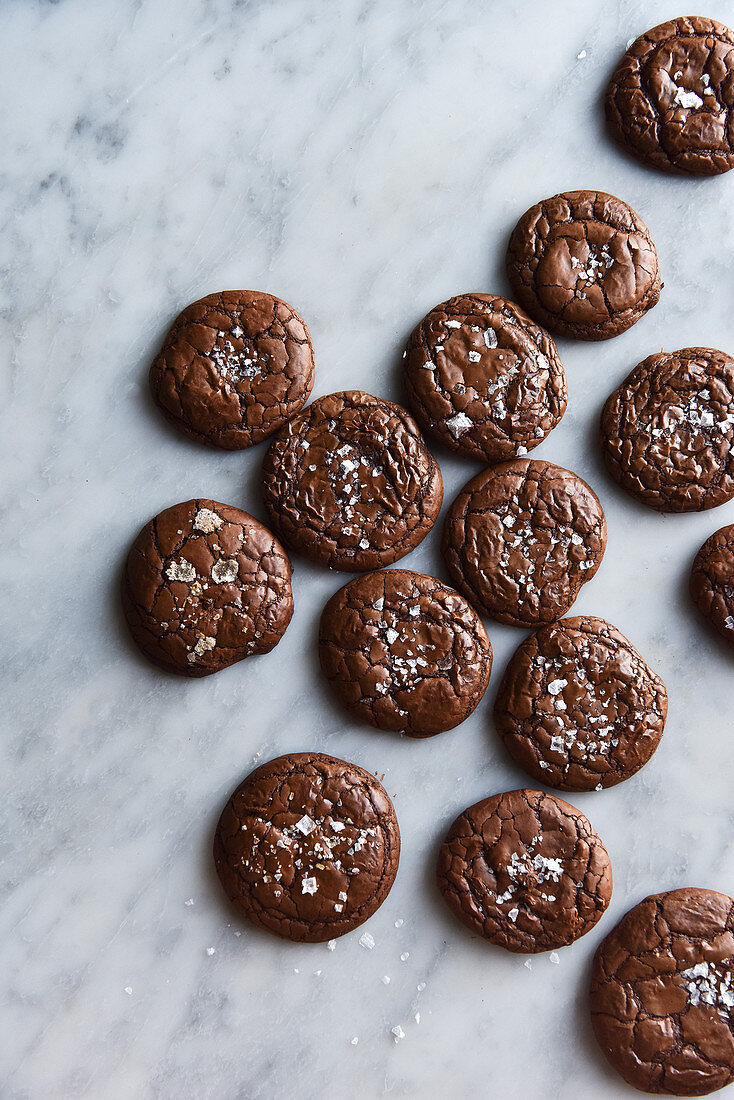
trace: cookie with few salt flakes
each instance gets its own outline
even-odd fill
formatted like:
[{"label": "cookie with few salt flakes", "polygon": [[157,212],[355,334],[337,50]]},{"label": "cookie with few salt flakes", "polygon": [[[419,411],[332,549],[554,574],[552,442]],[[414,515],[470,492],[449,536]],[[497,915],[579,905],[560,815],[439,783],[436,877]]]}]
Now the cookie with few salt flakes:
[{"label": "cookie with few salt flakes", "polygon": [[628,779],[647,763],[660,743],[667,714],[667,694],[664,684],[620,631],[603,619],[586,616],[566,618],[538,629],[520,645],[509,661],[495,702],[494,721],[502,740],[515,761],[538,782],[564,790],[579,791],[600,790]]},{"label": "cookie with few salt flakes", "polygon": [[452,911],[472,932],[512,952],[537,953],[568,945],[591,930],[605,912],[612,894],[612,868],[607,851],[586,817],[576,808],[552,795],[525,788],[490,797],[465,810],[452,825],[439,853],[437,876],[439,888]]},{"label": "cookie with few salt flakes", "polygon": [[591,1022],[599,1045],[614,1069],[632,1086],[651,1095],[704,1096],[734,1083],[734,901],[727,896],[708,889],[685,888],[650,896],[631,909],[599,945],[593,962],[590,998]]},{"label": "cookie with few salt flakes", "polygon": [[415,548],[432,527],[442,504],[443,488],[440,470],[411,416],[401,406],[360,391],[344,391],[318,398],[293,418],[272,441],[263,462],[263,498],[276,531],[287,546],[332,569],[363,572],[391,564]]},{"label": "cookie with few salt flakes", "polygon": [[698,176],[716,175],[730,170],[734,164],[734,32],[723,24],[708,18],[694,16],[673,19],[653,28],[635,40],[626,51],[610,81],[606,96],[606,116],[612,134],[627,151],[647,165],[668,172]]},{"label": "cookie with few salt flakes", "polygon": [[734,646],[734,525],[728,525],[713,533],[702,546],[695,557],[690,577],[690,594],[700,612],[729,645]]},{"label": "cookie with few salt flakes", "polygon": [[241,510],[207,499],[195,499],[168,508],[144,526],[131,547],[124,569],[122,592],[124,611],[133,639],[146,657],[165,670],[189,677],[206,676],[253,655],[269,652],[283,636],[293,613],[290,560],[279,542],[261,522]]},{"label": "cookie with few salt flakes", "polygon": [[460,594],[432,576],[393,568],[355,578],[331,597],[320,618],[319,655],[322,669],[336,697],[357,718],[381,729],[397,731],[413,737],[428,737],[459,725],[473,712],[486,690],[492,666],[492,647],[479,616]]},{"label": "cookie with few salt flakes", "polygon": [[391,799],[374,776],[358,766],[320,753],[299,753],[280,757],[258,767],[238,786],[224,808],[215,833],[213,861],[225,892],[235,907],[259,928],[289,940],[318,943],[338,937],[355,929],[375,913],[389,893],[397,873],[400,851],[400,832]]},{"label": "cookie with few salt flakes", "polygon": [[403,375],[407,401],[422,429],[452,450],[485,463],[494,463],[526,454],[541,443],[562,418],[567,402],[566,376],[554,341],[511,301],[500,296],[474,293],[457,296],[433,308],[410,335],[404,355]]},{"label": "cookie with few salt flakes", "polygon": [[151,367],[150,384],[154,400],[165,418],[188,436],[209,445],[231,450],[251,447],[275,432],[306,403],[314,383],[314,350],[309,330],[299,313],[287,303],[267,293],[237,290],[214,293],[191,304],[177,317]]}]

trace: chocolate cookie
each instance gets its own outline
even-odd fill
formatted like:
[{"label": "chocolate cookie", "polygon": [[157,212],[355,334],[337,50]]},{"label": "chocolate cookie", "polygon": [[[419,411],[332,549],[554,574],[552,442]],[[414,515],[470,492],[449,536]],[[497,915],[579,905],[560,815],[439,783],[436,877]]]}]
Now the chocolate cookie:
[{"label": "chocolate cookie", "polygon": [[712,348],[687,348],[670,353],[656,353],[640,363],[606,401],[601,417],[601,440],[606,464],[614,480],[643,503],[661,512],[684,512],[710,509],[734,498],[734,358]]},{"label": "chocolate cookie", "polygon": [[708,18],[685,17],[668,21],[650,30],[636,40],[624,55],[608,87],[606,98],[606,115],[612,134],[626,149],[646,164],[671,172],[711,176],[734,168],[734,33],[724,25]]},{"label": "chocolate cookie", "polygon": [[255,769],[233,793],[219,819],[214,842],[214,862],[224,890],[237,909],[262,929],[288,939],[303,942],[320,942],[346,934],[362,924],[379,908],[389,893],[397,873],[400,851],[400,833],[392,804],[382,785],[363,768],[320,753],[300,753],[280,757]]},{"label": "chocolate cookie", "polygon": [[426,447],[414,421],[400,406],[359,391],[344,391],[319,398],[289,422],[268,449],[263,466],[264,499],[274,526],[287,545],[320,563],[339,570],[366,571],[393,563],[414,548],[430,530],[440,510],[443,493],[440,469]]},{"label": "chocolate cookie", "polygon": [[277,644],[289,624],[293,610],[290,561],[281,545],[266,527],[246,512],[214,501],[202,499],[180,503],[163,511],[143,527],[129,552],[123,576],[123,609],[135,642],[151,661],[171,672],[192,677],[206,676],[254,654],[268,652]]},{"label": "chocolate cookie", "polygon": [[734,646],[734,525],[729,525],[719,530],[709,537],[698,552],[693,564],[690,580],[690,592],[694,602],[704,616],[730,645]]},{"label": "chocolate cookie", "polygon": [[613,786],[635,774],[652,757],[662,736],[667,712],[667,693],[664,685],[626,638],[606,620],[589,617],[572,617],[541,627],[520,645],[508,664],[493,711],[496,727],[513,759],[535,779],[547,785],[566,790],[585,791]]},{"label": "chocolate cookie", "polygon": [[703,1096],[734,1082],[734,903],[730,897],[708,890],[688,888],[650,896],[633,908],[601,943],[594,958],[591,989],[591,1016],[595,1036],[611,1064],[630,1085],[647,1093],[686,1096]]},{"label": "chocolate cookie", "polygon": [[509,299],[476,293],[457,296],[431,310],[411,334],[404,355],[404,382],[409,404],[421,428],[451,449],[489,464],[527,453],[540,444],[565,413],[567,394],[565,373],[553,340]]},{"label": "chocolate cookie", "polygon": [[593,577],[601,562],[606,544],[606,520],[597,495],[578,475],[543,460],[518,459],[479,473],[461,491],[449,509],[443,530],[443,555],[452,581],[478,609],[500,622],[516,625],[532,625],[557,619],[569,609],[582,585]]},{"label": "chocolate cookie", "polygon": [[507,274],[519,303],[538,322],[553,332],[583,340],[603,340],[623,333],[658,302],[661,287],[656,249],[646,226],[632,208],[618,198],[602,192],[576,191],[563,193],[536,204],[524,214],[511,234],[507,256]]},{"label": "chocolate cookie", "polygon": [[588,932],[606,911],[612,892],[612,875],[609,855],[584,814],[553,795],[526,789],[497,795],[483,800],[463,812],[453,824],[440,850],[437,873],[439,887],[452,911],[473,932],[512,952],[537,953],[567,945]]},{"label": "chocolate cookie", "polygon": [[480,619],[462,596],[435,578],[406,570],[388,570],[358,577],[333,594],[321,617],[319,644],[321,666],[339,700],[359,718],[381,729],[398,731],[414,737],[430,736],[458,725],[474,710],[487,688],[492,664],[492,648]]},{"label": "chocolate cookie", "polygon": [[242,449],[257,443],[281,427],[307,400],[314,382],[314,353],[309,331],[300,315],[287,303],[265,292],[227,291],[210,295],[188,306],[176,319],[149,371],[152,394],[163,415],[185,434],[201,442],[227,449]]}]

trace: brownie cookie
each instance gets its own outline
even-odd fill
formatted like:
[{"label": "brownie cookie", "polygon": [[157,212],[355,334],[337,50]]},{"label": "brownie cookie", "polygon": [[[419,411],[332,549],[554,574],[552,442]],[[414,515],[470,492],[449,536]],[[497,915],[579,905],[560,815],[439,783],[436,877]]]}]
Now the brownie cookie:
[{"label": "brownie cookie", "polygon": [[661,287],[656,250],[647,227],[631,207],[614,196],[602,192],[576,191],[563,193],[536,204],[524,214],[511,234],[507,256],[507,274],[519,303],[541,325],[561,335],[587,340],[604,340],[623,333],[658,302]]},{"label": "brownie cookie", "polygon": [[319,651],[321,666],[337,697],[355,716],[381,729],[398,731],[414,737],[430,736],[458,725],[474,710],[487,688],[492,664],[492,648],[480,619],[462,596],[435,578],[406,570],[387,570],[358,577],[336,592],[326,605],[320,622]]},{"label": "brownie cookie", "polygon": [[734,166],[734,33],[724,25],[708,18],[685,17],[671,20],[655,27],[637,39],[625,53],[609,84],[606,97],[606,113],[611,132],[628,151],[646,164],[671,172],[706,176],[726,172]]},{"label": "brownie cookie", "polygon": [[390,891],[397,873],[400,851],[400,833],[392,804],[382,785],[363,768],[320,753],[300,753],[280,757],[257,768],[235,790],[224,809],[216,829],[214,851],[216,869],[225,891],[237,909],[262,929],[293,941],[320,942],[344,935],[362,924],[378,909]]},{"label": "brownie cookie", "polygon": [[734,1082],[734,902],[728,896],[709,890],[686,888],[650,896],[633,908],[601,943],[594,958],[591,989],[591,1019],[596,1038],[611,1064],[630,1085],[647,1093],[686,1096],[703,1096]]},{"label": "brownie cookie", "polygon": [[496,701],[494,713],[496,727],[513,759],[535,779],[550,786],[573,791],[597,790],[614,785],[632,776],[650,759],[661,739],[667,713],[666,687],[627,639],[611,624],[600,618],[572,617],[542,627],[521,644],[508,664]]},{"label": "brownie cookie", "polygon": [[552,621],[567,612],[582,585],[593,577],[601,562],[606,544],[606,520],[596,493],[576,474],[543,460],[517,459],[477,474],[461,491],[449,509],[443,530],[443,555],[453,583],[480,610],[500,622],[520,626]]},{"label": "brownie cookie", "polygon": [[135,642],[151,661],[171,672],[191,677],[206,676],[252,655],[270,651],[284,634],[292,615],[291,564],[283,548],[266,527],[246,512],[214,501],[202,499],[180,503],[161,512],[142,528],[129,553],[123,575],[123,609]]},{"label": "brownie cookie", "polygon": [[512,952],[535,953],[562,947],[584,935],[598,922],[608,905],[612,891],[611,863],[603,844],[582,812],[553,795],[525,789],[490,797],[465,810],[452,825],[439,853],[437,874],[439,887],[452,911],[473,932]]},{"label": "brownie cookie", "polygon": [[558,423],[566,409],[567,393],[565,373],[553,340],[509,299],[476,293],[457,296],[434,308],[411,333],[404,356],[404,382],[409,404],[421,428],[451,449],[488,464],[526,454],[538,445]]},{"label": "brownie cookie", "polygon": [[412,417],[400,406],[359,391],[344,391],[319,398],[289,422],[269,446],[263,465],[264,499],[274,525],[286,544],[321,564],[340,570],[366,571],[390,564],[410,552],[427,534],[440,511],[443,489],[439,467],[426,447]]},{"label": "brownie cookie", "polygon": [[227,291],[210,295],[188,306],[176,319],[149,371],[153,397],[164,416],[185,434],[201,442],[227,449],[242,449],[257,443],[281,427],[307,400],[314,382],[314,353],[309,331],[299,314],[287,303],[265,292]]},{"label": "brownie cookie", "polygon": [[734,359],[717,349],[693,347],[673,352],[653,354],[637,366],[604,404],[601,421],[601,440],[607,468],[620,486],[648,506],[662,512],[702,511],[734,499]]},{"label": "brownie cookie", "polygon": [[730,645],[734,646],[734,525],[729,525],[719,530],[709,537],[698,552],[693,564],[690,580],[690,591],[693,601],[704,616]]}]

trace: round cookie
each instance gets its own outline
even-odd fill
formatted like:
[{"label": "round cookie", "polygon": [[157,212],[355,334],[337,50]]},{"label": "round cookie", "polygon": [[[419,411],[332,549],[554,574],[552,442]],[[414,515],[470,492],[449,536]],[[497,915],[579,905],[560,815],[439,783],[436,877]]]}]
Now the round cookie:
[{"label": "round cookie", "polygon": [[734,166],[734,33],[727,27],[711,19],[694,16],[674,19],[653,28],[637,39],[625,53],[609,84],[606,96],[606,115],[612,134],[629,152],[648,165],[670,172],[707,176],[726,172]]},{"label": "round cookie", "polygon": [[334,594],[325,607],[320,621],[319,652],[321,667],[337,697],[355,716],[381,729],[398,731],[413,737],[425,737],[456,727],[474,710],[486,690],[492,666],[492,648],[480,618],[463,597],[434,577],[405,570],[387,570],[357,577]]},{"label": "round cookie", "polygon": [[606,1058],[629,1084],[646,1093],[685,1096],[703,1096],[734,1082],[734,1015],[734,902],[727,896],[710,890],[686,888],[650,896],[633,908],[599,945],[593,962],[590,1001],[593,1030]]},{"label": "round cookie", "polygon": [[381,784],[363,768],[320,753],[300,753],[280,757],[257,768],[235,790],[224,809],[216,829],[214,851],[216,869],[225,892],[237,909],[259,927],[278,936],[300,942],[321,942],[346,934],[359,926],[377,910],[390,892],[397,872],[400,852],[400,835],[393,805]]},{"label": "round cookie", "polygon": [[700,549],[694,560],[690,578],[690,591],[693,601],[704,616],[730,645],[734,646],[734,524],[722,528],[709,537]]},{"label": "round cookie", "polygon": [[437,871],[439,889],[456,916],[473,932],[512,952],[535,953],[565,946],[590,931],[606,910],[612,893],[611,863],[603,844],[582,812],[553,795],[526,789],[489,797],[466,810],[454,821],[440,850]]},{"label": "round cookie", "polygon": [[412,417],[400,406],[359,391],[345,391],[321,397],[292,419],[270,445],[263,464],[263,497],[275,528],[287,545],[315,561],[337,570],[368,571],[393,563],[414,548],[430,530],[442,505],[443,489],[440,469],[427,448]]},{"label": "round cookie", "polygon": [[607,399],[601,416],[601,441],[607,468],[619,485],[647,506],[666,513],[708,510],[734,498],[734,358],[713,348],[691,348],[652,355],[639,364]]},{"label": "round cookie", "polygon": [[403,375],[408,402],[421,428],[452,450],[488,464],[526,454],[541,443],[562,417],[568,403],[565,373],[553,340],[511,301],[502,297],[475,293],[454,297],[431,310],[410,335],[404,355]]},{"label": "round cookie", "polygon": [[226,449],[240,449],[256,444],[281,427],[308,400],[314,382],[314,353],[310,334],[304,321],[289,304],[267,293],[247,291],[226,291],[210,295],[189,305],[176,319],[150,369],[150,385],[154,399],[164,416],[185,434],[201,442]]},{"label": "round cookie", "polygon": [[611,338],[627,330],[658,302],[661,286],[656,249],[646,226],[632,208],[618,198],[603,192],[577,191],[558,194],[533,206],[521,218],[510,236],[506,262],[508,276],[518,302],[539,323],[551,331],[577,339],[598,340]]},{"label": "round cookie", "polygon": [[460,492],[448,511],[443,532],[443,554],[452,582],[481,611],[500,622],[520,626],[552,621],[568,611],[582,585],[593,577],[601,562],[606,544],[606,520],[596,493],[576,474],[543,460],[518,459],[478,473]]},{"label": "round cookie", "polygon": [[201,499],[178,504],[160,513],[142,528],[128,554],[123,577],[123,609],[134,640],[149,660],[171,672],[197,678],[214,673],[249,656],[270,651],[277,644],[289,624],[293,610],[290,561],[281,545],[264,525],[246,512],[211,500]]},{"label": "round cookie", "polygon": [[495,703],[494,718],[496,727],[513,759],[535,779],[551,787],[573,791],[585,791],[613,786],[635,774],[652,757],[662,736],[667,712],[667,693],[664,685],[626,638],[606,620],[589,617],[572,617],[541,627],[521,644],[508,663]]}]

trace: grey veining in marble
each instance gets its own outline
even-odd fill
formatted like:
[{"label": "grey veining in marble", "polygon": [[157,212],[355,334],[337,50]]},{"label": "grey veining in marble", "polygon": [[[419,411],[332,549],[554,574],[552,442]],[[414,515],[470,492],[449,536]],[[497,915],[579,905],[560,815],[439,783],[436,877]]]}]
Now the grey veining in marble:
[{"label": "grey veining in marble", "polygon": [[[679,11],[661,0],[486,0],[175,0],[122,0],[115,4],[6,0],[0,7],[0,314],[3,613],[2,853],[0,1094],[5,1100],[94,1099],[370,1100],[377,1097],[625,1098],[635,1095],[606,1067],[592,1040],[585,1007],[590,955],[617,918],[649,892],[692,883],[734,893],[731,656],[689,607],[685,588],[692,555],[709,532],[734,519],[734,504],[700,515],[664,517],[638,506],[609,481],[595,444],[602,400],[636,362],[657,349],[705,344],[733,351],[734,175],[699,181],[657,175],[626,158],[602,133],[600,98],[606,79],[629,38]],[[313,645],[320,607],[345,578],[295,559],[295,619],[276,651],[199,682],[171,678],[145,663],[127,640],[118,605],[119,570],[130,539],[149,516],[177,500],[206,495],[262,514],[257,478],[263,451],[221,454],[185,441],[163,422],[148,399],[146,369],[172,316],[191,299],[228,286],[266,289],[294,303],[312,328],[317,356],[316,395],[351,386],[399,399],[398,365],[405,336],[428,308],[456,292],[507,292],[502,258],[509,229],[531,202],[576,186],[606,189],[630,202],[647,220],[657,244],[665,286],[659,306],[626,334],[603,345],[558,341],[569,378],[570,409],[536,453],[580,472],[598,491],[610,522],[607,558],[574,607],[612,620],[634,642],[670,687],[670,719],[659,753],[636,778],[612,790],[573,797],[604,838],[614,863],[615,889],[610,911],[593,933],[552,960],[512,956],[472,938],[444,907],[432,883],[436,846],[455,813],[478,798],[525,782],[498,745],[489,716],[498,678],[522,632],[488,623],[497,660],[486,700],[461,728],[421,743],[355,725],[333,705],[318,672]],[[256,759],[310,747],[350,759],[384,776],[402,827],[404,852],[395,889],[369,926],[377,945],[367,952],[351,934],[334,949],[281,943],[242,924],[225,904],[212,871],[209,842],[222,802]],[[478,467],[440,452],[448,500]],[[436,531],[404,563],[441,573]],[[732,0],[714,0],[704,13],[734,23]]]}]

